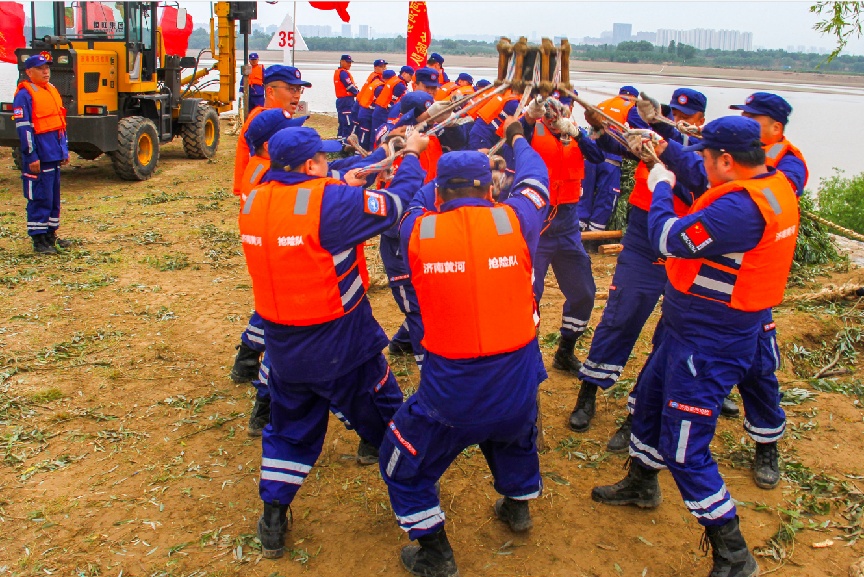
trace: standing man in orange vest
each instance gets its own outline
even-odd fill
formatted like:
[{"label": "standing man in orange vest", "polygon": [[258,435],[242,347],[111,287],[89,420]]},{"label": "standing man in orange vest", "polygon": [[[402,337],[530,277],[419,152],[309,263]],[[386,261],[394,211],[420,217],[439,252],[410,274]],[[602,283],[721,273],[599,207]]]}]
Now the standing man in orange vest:
[{"label": "standing man in orange vest", "polygon": [[389,188],[375,191],[348,185],[328,177],[327,153],[342,150],[339,141],[322,141],[313,128],[285,128],[268,141],[271,166],[261,185],[251,191],[239,215],[240,234],[255,297],[256,310],[264,320],[264,332],[270,364],[269,383],[271,418],[262,435],[263,454],[259,490],[265,509],[257,525],[264,558],[281,557],[290,524],[289,506],[322,451],[331,406],[348,420],[362,438],[379,447],[388,421],[403,402],[401,391],[381,351],[389,341],[374,317],[366,292],[369,283],[362,244],[397,223],[414,192],[420,188],[423,176],[417,157],[429,139],[419,132],[409,136],[400,170]]},{"label": "standing man in orange vest", "polygon": [[56,233],[60,223],[60,167],[70,163],[66,131],[66,110],[57,89],[49,82],[51,58],[48,52],[28,57],[23,64],[28,79],[19,84],[13,102],[13,116],[20,142],[23,189],[24,196],[27,200],[27,231],[32,240],[34,252],[42,254],[57,254],[56,246],[66,248],[72,245],[69,241],[58,239]]},{"label": "standing man in orange vest", "polygon": [[[399,102],[408,90],[408,83],[411,81],[415,71],[411,66],[403,66],[400,70],[398,74],[386,80],[379,94],[375,97],[372,115],[372,132],[373,136],[377,134],[380,127],[387,122],[389,113],[392,107]],[[373,147],[377,139],[373,138]]]},{"label": "standing man in orange vest", "polygon": [[[249,110],[250,112],[256,108],[265,106],[265,96],[264,79],[265,67],[259,63],[259,58],[258,54],[253,52],[249,54],[249,62],[251,69],[248,77],[249,85]],[[241,78],[240,90],[243,91],[245,78]]]},{"label": "standing man in orange vest", "polygon": [[630,444],[631,461],[627,476],[615,485],[594,487],[591,498],[601,503],[652,508],[660,506],[661,494],[657,474],[668,467],[689,510],[703,527],[713,552],[712,576],[749,577],[758,574],[758,566],[741,533],[736,508],[710,451],[722,403],[732,387],[743,380],[752,366],[765,312],[782,301],[797,239],[799,212],[795,193],[785,175],[766,165],[759,124],[750,118],[724,117],[704,126],[701,142],[683,149],[702,152],[705,172],[711,187],[695,201],[686,216],[679,217],[674,210],[672,189],[677,177],[660,163],[653,167],[648,182],[653,194],[649,215],[650,242],[668,258],[666,265],[669,280],[664,293],[661,337],[639,378]]},{"label": "standing man in orange vest", "polygon": [[[366,81],[360,89],[353,105],[351,117],[353,133],[357,136],[361,145],[368,150],[369,147],[364,144],[364,140],[367,136],[362,129],[362,125],[361,116],[366,116],[362,112],[363,109],[372,105],[375,99],[374,92],[377,87],[383,85],[384,81],[383,75],[386,70],[389,63],[383,59],[376,59],[373,63],[373,70],[368,76]],[[368,138],[371,144],[371,133]],[[369,124],[371,124],[371,115],[370,113]]]},{"label": "standing man in orange vest", "polygon": [[351,134],[351,112],[355,102],[355,98],[359,91],[350,72],[353,61],[352,56],[345,54],[340,57],[340,65],[334,73],[334,86],[336,98],[336,106],[338,122],[338,129],[337,136],[341,141]]},{"label": "standing man in orange vest", "polygon": [[526,109],[523,121],[526,127],[526,138],[543,159],[549,171],[550,185],[550,209],[534,262],[534,294],[539,304],[544,291],[546,274],[551,264],[561,291],[566,299],[563,308],[559,346],[554,357],[553,367],[576,375],[581,365],[574,352],[576,341],[586,331],[593,307],[596,288],[591,268],[591,261],[582,244],[577,208],[580,198],[585,159],[595,163],[604,161],[602,152],[583,130],[573,124],[569,117],[571,101],[568,97],[551,97],[545,106],[535,99]]},{"label": "standing man in orange vest", "polygon": [[495,515],[517,533],[532,528],[528,502],[538,497],[542,488],[536,444],[537,388],[546,376],[535,333],[538,317],[532,293],[532,260],[548,205],[548,177],[544,164],[522,136],[522,125],[513,117],[508,135],[517,155],[513,192],[503,204],[492,202],[492,175],[487,155],[476,151],[452,152],[441,157],[437,169],[436,205],[441,212],[425,211],[423,193],[417,194],[400,226],[403,254],[411,271],[425,327],[423,343],[428,352],[418,391],[403,405],[390,422],[380,452],[380,467],[399,526],[420,546],[405,546],[400,556],[409,573],[419,576],[451,577],[459,574],[444,527],[445,518],[435,483],[465,447],[478,443],[493,473],[495,490],[504,496],[494,506]]}]

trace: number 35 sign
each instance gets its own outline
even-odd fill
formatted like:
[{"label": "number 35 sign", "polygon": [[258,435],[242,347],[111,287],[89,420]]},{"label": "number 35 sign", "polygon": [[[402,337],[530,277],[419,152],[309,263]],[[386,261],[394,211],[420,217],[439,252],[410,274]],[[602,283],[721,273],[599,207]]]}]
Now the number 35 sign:
[{"label": "number 35 sign", "polygon": [[299,31],[295,30],[294,24],[291,16],[286,14],[279,28],[272,38],[266,50],[287,50],[306,51],[308,48]]}]

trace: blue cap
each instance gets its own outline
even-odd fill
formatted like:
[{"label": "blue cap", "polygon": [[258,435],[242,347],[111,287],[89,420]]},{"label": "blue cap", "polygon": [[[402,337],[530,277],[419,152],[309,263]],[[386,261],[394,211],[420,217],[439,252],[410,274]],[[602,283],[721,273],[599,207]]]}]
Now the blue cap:
[{"label": "blue cap", "polygon": [[[442,188],[462,188],[489,185],[492,181],[492,176],[489,159],[486,154],[476,151],[459,151],[447,153],[441,156],[437,164],[436,186]],[[451,182],[455,179],[461,179],[467,182]]]},{"label": "blue cap", "polygon": [[399,73],[400,75],[404,73],[408,73],[408,74],[413,76],[416,70],[412,67],[407,65],[401,67]]},{"label": "blue cap", "polygon": [[475,90],[478,90],[490,85],[492,83],[488,80],[485,79],[481,79],[476,82],[475,86]]},{"label": "blue cap", "polygon": [[[573,98],[567,95],[562,94],[559,90],[554,90],[551,95],[556,99],[563,104],[568,106],[573,103]],[[578,93],[574,90],[573,92],[578,95]]]},{"label": "blue cap", "polygon": [[750,118],[739,116],[727,116],[711,121],[702,128],[702,140],[690,146],[683,147],[682,151],[696,151],[706,149],[721,150],[729,152],[745,152],[763,147],[760,140],[761,132],[761,127],[759,123]]},{"label": "blue cap", "polygon": [[249,54],[249,59],[259,59],[259,55],[257,53],[253,52]]},{"label": "blue cap", "polygon": [[465,81],[473,85],[474,81],[472,76],[466,73],[460,73],[457,78],[456,81]]},{"label": "blue cap", "polygon": [[25,70],[47,64],[52,64],[50,53],[44,51],[43,53],[30,56],[25,60],[24,65]]},{"label": "blue cap", "polygon": [[375,67],[384,66],[388,65],[388,62],[383,59],[376,59],[373,63],[374,68]]},{"label": "blue cap", "polygon": [[705,113],[707,105],[707,97],[701,92],[688,88],[678,88],[673,93],[670,103],[670,108],[677,110],[689,116],[700,112]]},{"label": "blue cap", "polygon": [[634,97],[638,97],[639,93],[638,89],[633,86],[626,85],[619,88],[619,95],[629,95]]},{"label": "blue cap", "polygon": [[271,65],[266,68],[264,72],[264,83],[268,84],[275,81],[281,81],[287,84],[298,85],[306,87],[312,87],[311,83],[302,80],[300,71],[296,67],[281,65]]},{"label": "blue cap", "polygon": [[383,71],[382,79],[387,80],[396,76],[396,71],[391,69],[390,69]]},{"label": "blue cap", "polygon": [[426,67],[417,70],[415,74],[416,81],[430,87],[439,87],[440,85],[439,78],[440,80],[440,75],[437,70]]},{"label": "blue cap", "polygon": [[296,118],[292,118],[289,112],[279,108],[275,108],[262,111],[253,118],[246,130],[245,135],[250,151],[254,152],[258,148],[263,145],[277,132],[284,128],[302,126],[308,116]]},{"label": "blue cap", "polygon": [[444,61],[444,58],[439,54],[434,52],[428,56],[427,61],[432,63],[436,63],[442,65],[443,65]]},{"label": "blue cap", "polygon": [[342,144],[335,140],[322,140],[319,135],[314,129],[306,127],[287,127],[277,132],[269,141],[269,152],[271,159],[271,170],[278,171],[290,171],[312,158],[319,152],[338,152],[342,150]]},{"label": "blue cap", "polygon": [[405,94],[400,101],[400,113],[405,114],[412,110],[415,111],[415,117],[418,116],[428,108],[434,100],[433,96],[423,91],[413,91]]},{"label": "blue cap", "polygon": [[764,92],[756,92],[745,98],[745,104],[741,105],[730,105],[730,109],[740,110],[755,115],[763,115],[768,116],[774,120],[785,125],[788,123],[789,117],[792,111],[791,105],[783,98],[775,94]]},{"label": "blue cap", "polygon": [[349,62],[353,62],[353,60],[351,56],[347,54],[343,54],[340,58],[340,60],[346,61]]}]

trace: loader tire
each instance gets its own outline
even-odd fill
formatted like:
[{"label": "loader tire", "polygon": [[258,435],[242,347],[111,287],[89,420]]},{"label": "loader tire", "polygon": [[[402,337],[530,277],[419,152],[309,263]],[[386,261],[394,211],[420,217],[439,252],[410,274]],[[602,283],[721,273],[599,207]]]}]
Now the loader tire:
[{"label": "loader tire", "polygon": [[159,138],[155,124],[149,119],[139,116],[130,116],[120,120],[118,127],[118,149],[110,153],[110,155],[115,171],[119,177],[125,180],[141,181],[149,179],[155,170],[159,159]]},{"label": "loader tire", "polygon": [[197,159],[213,158],[216,154],[218,148],[220,132],[219,127],[219,116],[214,108],[201,101],[196,111],[194,121],[182,125],[181,131],[185,153],[188,158]]}]

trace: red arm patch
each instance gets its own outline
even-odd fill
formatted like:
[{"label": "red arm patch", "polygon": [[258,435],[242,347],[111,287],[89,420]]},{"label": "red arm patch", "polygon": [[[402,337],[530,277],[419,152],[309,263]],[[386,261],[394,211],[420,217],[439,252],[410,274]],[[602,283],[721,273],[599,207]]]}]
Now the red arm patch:
[{"label": "red arm patch", "polygon": [[14,107],[12,118],[15,119],[23,119],[24,117],[24,109],[21,107],[16,107],[15,109]]},{"label": "red arm patch", "polygon": [[697,220],[682,232],[679,235],[682,241],[692,253],[696,253],[710,245],[714,240],[712,236],[701,220]]},{"label": "red arm patch", "polygon": [[387,206],[384,195],[370,190],[364,190],[364,211],[365,213],[382,217],[387,217]]},{"label": "red arm patch", "polygon": [[540,194],[529,188],[521,190],[521,194],[530,200],[538,210],[546,206],[546,202]]}]

